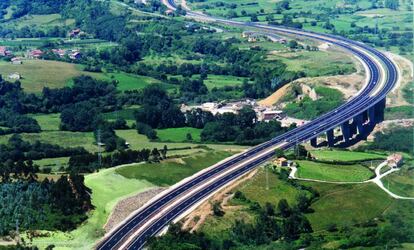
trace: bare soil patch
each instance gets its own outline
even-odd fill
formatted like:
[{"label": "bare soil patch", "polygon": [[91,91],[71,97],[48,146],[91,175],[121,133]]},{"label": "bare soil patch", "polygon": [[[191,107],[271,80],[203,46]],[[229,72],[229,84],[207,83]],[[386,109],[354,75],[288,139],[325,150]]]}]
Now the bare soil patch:
[{"label": "bare soil patch", "polygon": [[229,192],[242,183],[251,178],[257,173],[257,168],[240,179],[234,182],[230,185],[221,190],[212,197],[204,202],[192,212],[183,219],[183,224],[182,228],[190,230],[192,232],[196,230],[203,224],[207,217],[212,215],[212,203],[219,201],[224,211],[235,210],[239,208],[239,206],[231,206],[227,205],[228,202],[232,197],[234,195]]},{"label": "bare soil patch", "polygon": [[403,97],[403,90],[405,86],[409,83],[414,80],[414,68],[413,63],[409,60],[403,57],[389,52],[384,53],[389,56],[398,66],[399,70],[399,77],[400,79],[395,88],[388,94],[387,99],[387,106],[395,106],[410,105]]}]

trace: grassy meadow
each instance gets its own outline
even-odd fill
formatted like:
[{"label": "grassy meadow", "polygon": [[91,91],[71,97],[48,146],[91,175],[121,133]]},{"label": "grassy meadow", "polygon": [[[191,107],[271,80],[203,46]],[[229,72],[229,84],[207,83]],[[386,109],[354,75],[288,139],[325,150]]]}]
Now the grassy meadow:
[{"label": "grassy meadow", "polygon": [[390,191],[395,193],[396,194],[402,196],[410,197],[414,197],[414,176],[413,161],[409,161],[403,165],[400,170],[393,173],[389,175],[382,179],[382,181],[385,187],[389,188]]},{"label": "grassy meadow", "polygon": [[297,161],[298,167],[297,177],[302,178],[319,180],[326,181],[351,182],[355,182],[368,180],[373,176],[373,172],[367,168],[363,166],[358,164],[350,165],[337,165],[321,163],[309,161]]},{"label": "grassy meadow", "polygon": [[315,212],[306,215],[310,221],[313,229],[315,231],[326,229],[328,226],[334,224],[338,226],[351,226],[356,223],[360,222],[364,222],[379,216],[392,204],[393,200],[390,196],[374,184],[338,185],[339,184],[313,183],[308,182],[306,185],[308,185],[316,189],[320,194],[319,199],[312,204],[311,207]]},{"label": "grassy meadow", "polygon": [[[274,54],[269,54],[268,60],[280,60],[287,65],[287,69],[293,71],[302,71],[309,77],[323,76],[334,75],[341,73],[346,74],[352,73],[356,71],[353,60],[347,55],[343,53],[334,53],[326,51],[304,51],[287,52],[283,52]],[[325,63],[320,63],[322,61]]]},{"label": "grassy meadow", "polygon": [[177,155],[185,155],[208,151],[210,149],[221,151],[229,150],[239,152],[249,147],[244,146],[233,145],[219,144],[198,144],[187,142],[169,142],[151,141],[144,135],[138,134],[135,129],[131,129],[127,130],[116,130],[116,134],[124,139],[130,143],[130,149],[141,149],[146,148],[151,149],[155,148],[162,149],[166,144],[169,150],[167,156]]},{"label": "grassy meadow", "polygon": [[[72,78],[82,75],[87,75],[99,79],[109,81],[116,80],[118,83],[118,89],[122,91],[127,90],[141,89],[150,84],[157,83],[161,83],[160,81],[150,77],[130,74],[122,72],[116,73],[99,73],[82,71],[83,67],[84,66],[75,64],[57,61],[41,60],[24,60],[22,65],[13,65],[4,61],[0,61],[0,74],[2,74],[5,79],[8,79],[8,75],[17,71],[22,77],[21,81],[23,89],[28,92],[35,93],[40,93],[44,87],[55,88],[60,88],[72,85]],[[165,88],[172,88],[172,86],[165,84]]]},{"label": "grassy meadow", "polygon": [[157,134],[158,137],[160,141],[171,142],[183,142],[188,141],[187,138],[187,134],[190,134],[192,138],[191,142],[200,142],[201,139],[200,136],[202,129],[193,128],[189,127],[184,127],[182,128],[176,128],[158,129],[156,130]]},{"label": "grassy meadow", "polygon": [[300,191],[294,188],[294,187],[279,179],[275,173],[268,169],[266,178],[266,169],[263,167],[258,169],[258,171],[253,177],[240,185],[234,191],[238,190],[242,192],[249,200],[257,202],[261,205],[263,205],[267,202],[277,205],[281,199],[285,199],[291,204],[293,204],[296,196]]},{"label": "grassy meadow", "polygon": [[47,28],[45,27],[63,26],[67,26],[71,25],[75,23],[75,19],[65,19],[59,14],[48,14],[46,15],[26,15],[22,17],[8,21],[4,25],[9,28],[20,29],[26,26],[33,26],[42,27]]},{"label": "grassy meadow", "polygon": [[171,185],[197,172],[218,162],[223,159],[232,155],[232,153],[223,151],[211,151],[209,152],[201,153],[179,159],[170,159],[163,161],[160,163],[147,163],[128,166],[117,169],[116,173],[130,179],[146,180],[158,186],[166,186]]},{"label": "grassy meadow", "polygon": [[[92,132],[81,132],[59,131],[45,131],[47,132],[35,133],[22,133],[20,134],[23,140],[27,141],[32,143],[38,140],[38,141],[47,143],[52,144],[57,144],[63,147],[83,147],[87,150],[91,152],[98,152],[98,147],[94,144],[95,140]],[[12,135],[10,134],[8,135],[4,135],[0,136],[0,144],[6,144],[8,140]]]},{"label": "grassy meadow", "polygon": [[363,161],[377,159],[384,159],[387,157],[384,155],[374,153],[360,152],[354,151],[338,150],[334,150],[324,149],[322,150],[313,150],[310,152],[312,156],[316,158],[317,160],[328,161],[337,161],[344,162]]}]

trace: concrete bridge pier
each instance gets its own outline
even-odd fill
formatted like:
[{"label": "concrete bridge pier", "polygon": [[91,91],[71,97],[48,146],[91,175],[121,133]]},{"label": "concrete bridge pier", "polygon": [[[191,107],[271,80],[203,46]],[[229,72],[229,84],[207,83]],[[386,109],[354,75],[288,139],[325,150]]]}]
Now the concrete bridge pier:
[{"label": "concrete bridge pier", "polygon": [[335,144],[334,129],[331,129],[326,132],[328,145],[329,147],[333,147]]},{"label": "concrete bridge pier", "polygon": [[318,146],[317,139],[317,137],[313,138],[310,140],[310,142],[311,146],[315,148],[319,147]]},{"label": "concrete bridge pier", "polygon": [[383,122],[384,120],[384,115],[386,104],[386,99],[384,99],[382,100],[375,105],[375,109],[376,113],[377,123]]},{"label": "concrete bridge pier", "polygon": [[341,124],[341,129],[343,137],[344,143],[349,142],[350,139],[352,139],[352,137],[349,121],[347,121]]},{"label": "concrete bridge pier", "polygon": [[364,124],[365,122],[363,114],[360,114],[355,117],[354,118],[358,131],[358,134],[363,137],[364,137],[366,131],[365,130]]}]

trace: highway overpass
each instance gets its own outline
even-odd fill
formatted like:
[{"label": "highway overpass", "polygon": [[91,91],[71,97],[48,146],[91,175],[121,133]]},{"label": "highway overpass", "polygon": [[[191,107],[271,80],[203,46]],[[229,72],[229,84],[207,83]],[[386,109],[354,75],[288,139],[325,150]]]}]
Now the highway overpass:
[{"label": "highway overpass", "polygon": [[[396,84],[398,77],[396,65],[382,53],[364,44],[337,36],[310,32],[296,29],[253,23],[247,23],[211,17],[195,12],[187,11],[187,17],[234,26],[256,29],[268,33],[291,35],[304,37],[332,44],[347,51],[354,56],[363,64],[366,74],[365,84],[358,94],[339,107],[304,125],[243,152],[222,161],[196,174],[181,181],[155,197],[109,232],[104,237],[95,247],[100,250],[119,249],[141,249],[149,238],[161,232],[169,223],[176,222],[216,192],[230,183],[271,158],[277,148],[285,150],[305,141],[310,141],[314,147],[323,144],[332,146],[339,142],[343,147],[349,145],[361,138],[365,138],[375,125],[383,120],[386,96]],[[175,3],[171,0],[164,3],[171,9],[175,9]],[[319,144],[317,139],[322,135],[326,135],[326,140]],[[335,136],[333,129],[340,129],[342,136]]]}]

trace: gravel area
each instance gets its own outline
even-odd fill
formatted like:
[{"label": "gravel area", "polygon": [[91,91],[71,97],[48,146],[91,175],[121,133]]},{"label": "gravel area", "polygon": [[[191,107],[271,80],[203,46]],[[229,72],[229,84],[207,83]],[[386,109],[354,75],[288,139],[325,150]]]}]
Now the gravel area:
[{"label": "gravel area", "polygon": [[138,209],[156,195],[168,188],[153,188],[148,190],[131,197],[122,200],[116,205],[107,222],[104,227],[105,231],[108,232],[126,218],[133,212]]}]

